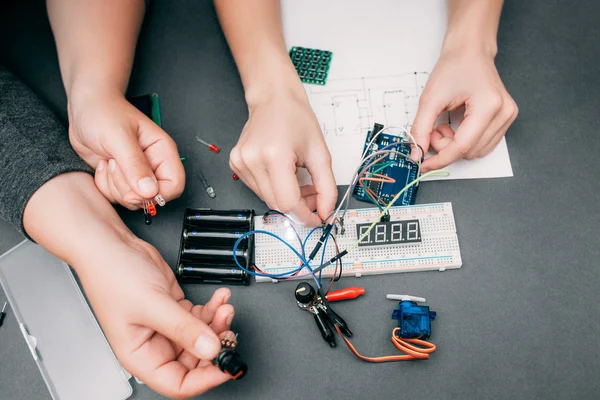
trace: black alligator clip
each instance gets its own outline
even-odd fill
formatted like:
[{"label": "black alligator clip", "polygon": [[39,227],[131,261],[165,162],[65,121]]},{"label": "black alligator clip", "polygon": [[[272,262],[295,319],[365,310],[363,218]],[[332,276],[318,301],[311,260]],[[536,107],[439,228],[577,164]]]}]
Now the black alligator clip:
[{"label": "black alligator clip", "polygon": [[335,336],[332,327],[337,325],[342,333],[347,337],[351,337],[352,333],[343,319],[331,309],[325,297],[319,289],[319,293],[309,283],[303,282],[296,287],[295,296],[298,306],[302,309],[314,314],[314,318],[324,340],[332,347],[336,347]]}]

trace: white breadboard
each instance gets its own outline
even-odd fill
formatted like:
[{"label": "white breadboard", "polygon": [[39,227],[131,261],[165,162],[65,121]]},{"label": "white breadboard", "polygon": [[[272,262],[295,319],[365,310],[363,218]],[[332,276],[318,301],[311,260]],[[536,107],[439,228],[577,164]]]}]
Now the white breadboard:
[{"label": "white breadboard", "polygon": [[[451,203],[439,203],[390,208],[391,221],[418,219],[420,224],[422,243],[412,244],[358,247],[343,257],[343,276],[352,276],[359,277],[363,275],[438,270],[454,269],[462,267],[462,262],[452,207]],[[259,233],[255,237],[255,265],[266,273],[273,274],[282,273],[296,269],[300,264],[299,258],[285,245],[273,237]],[[340,251],[354,244],[357,239],[356,224],[371,223],[379,217],[379,209],[365,209],[349,210],[344,222],[345,234],[336,236]],[[284,219],[270,216],[265,222],[261,216],[256,216],[255,221],[255,229],[269,231],[283,238],[300,252],[300,247],[292,229]],[[305,247],[307,256],[318,242],[320,230],[311,236]],[[332,240],[328,241],[324,260],[328,260],[335,255],[335,248]],[[333,276],[335,264],[323,269],[323,277]],[[256,276],[256,282],[277,282],[273,278]],[[299,227],[300,238],[305,239],[310,229]],[[321,251],[312,263],[315,267],[321,264]],[[304,274],[308,271],[304,270],[300,274]]]}]

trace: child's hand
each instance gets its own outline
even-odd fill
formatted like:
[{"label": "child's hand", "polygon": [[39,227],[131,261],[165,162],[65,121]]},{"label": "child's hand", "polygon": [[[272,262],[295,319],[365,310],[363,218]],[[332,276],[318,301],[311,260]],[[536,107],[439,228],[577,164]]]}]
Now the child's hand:
[{"label": "child's hand", "polygon": [[[333,211],[337,197],[337,189],[332,170],[330,154],[315,116],[306,99],[298,99],[290,95],[285,96],[270,99],[250,106],[249,119],[245,126],[238,142],[230,154],[230,168],[272,209],[276,209],[291,216],[303,224],[316,227]],[[313,184],[300,188],[296,175],[297,167],[306,167],[311,176]],[[314,209],[318,211],[318,215],[313,214]]]},{"label": "child's hand", "polygon": [[78,94],[69,101],[69,135],[72,146],[82,159],[96,170],[95,179],[96,186],[109,201],[120,204],[132,210],[142,207],[142,199],[151,199],[160,193],[166,201],[179,197],[184,189],[185,174],[176,145],[169,135],[127,101],[120,93],[107,91],[106,93]]},{"label": "child's hand", "polygon": [[221,348],[219,337],[229,330],[234,314],[234,308],[227,303],[230,296],[229,290],[224,288],[218,289],[206,305],[194,305],[186,299],[170,268],[152,246],[138,239],[130,237],[112,247],[112,251],[99,257],[89,257],[75,266],[94,311],[113,349],[124,368],[153,389],[171,398],[189,398],[200,394],[227,381],[230,377],[211,364],[211,360],[217,355]]}]

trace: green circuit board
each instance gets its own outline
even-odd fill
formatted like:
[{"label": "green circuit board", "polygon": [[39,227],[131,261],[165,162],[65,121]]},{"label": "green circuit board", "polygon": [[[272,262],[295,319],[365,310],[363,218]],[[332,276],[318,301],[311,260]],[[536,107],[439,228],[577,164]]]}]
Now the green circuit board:
[{"label": "green circuit board", "polygon": [[132,104],[141,111],[149,118],[153,120],[158,126],[162,126],[161,112],[158,94],[154,93],[144,95],[130,98],[128,99],[130,102]]},{"label": "green circuit board", "polygon": [[332,56],[332,52],[324,50],[307,48],[295,46],[290,50],[290,57],[302,82],[310,84],[325,85],[326,83]]}]

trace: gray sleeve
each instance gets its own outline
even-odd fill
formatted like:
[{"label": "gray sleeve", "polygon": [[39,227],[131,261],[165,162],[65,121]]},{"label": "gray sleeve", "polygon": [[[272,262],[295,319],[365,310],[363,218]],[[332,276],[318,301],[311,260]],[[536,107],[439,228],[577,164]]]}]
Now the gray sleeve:
[{"label": "gray sleeve", "polygon": [[[67,130],[54,113],[25,85],[8,72],[0,67],[0,217],[6,220],[24,233],[22,218],[26,204],[35,191],[46,182],[59,174],[76,171],[92,173],[91,169],[79,158],[70,145]],[[51,204],[48,211],[52,210]]]}]

